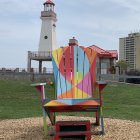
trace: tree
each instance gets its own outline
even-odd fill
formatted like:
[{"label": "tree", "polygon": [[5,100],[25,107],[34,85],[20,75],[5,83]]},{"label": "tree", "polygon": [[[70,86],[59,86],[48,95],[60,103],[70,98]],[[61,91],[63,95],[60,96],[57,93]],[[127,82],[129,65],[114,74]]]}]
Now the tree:
[{"label": "tree", "polygon": [[126,71],[128,66],[127,62],[124,60],[120,60],[116,63],[116,67],[117,65],[120,69],[120,75],[121,73],[122,75],[123,71]]}]

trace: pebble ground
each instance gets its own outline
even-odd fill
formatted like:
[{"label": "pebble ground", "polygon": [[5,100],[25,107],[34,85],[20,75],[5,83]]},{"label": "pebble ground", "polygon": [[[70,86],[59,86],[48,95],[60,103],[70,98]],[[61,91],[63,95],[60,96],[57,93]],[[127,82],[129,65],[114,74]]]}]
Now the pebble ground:
[{"label": "pebble ground", "polygon": [[[29,118],[25,119],[9,120],[4,120],[0,121],[0,140],[53,140],[53,137],[44,137],[43,128],[42,118]],[[107,118],[103,121],[105,121],[105,134],[104,136],[96,135],[92,135],[92,139],[90,140],[140,140],[140,122],[126,120],[112,119]],[[95,118],[88,117],[84,117],[64,116],[58,116],[57,119],[57,121],[61,120],[67,120],[69,121],[74,120],[78,121],[79,120],[90,120],[92,124],[95,122]],[[50,133],[54,131],[54,127],[52,127],[48,119],[47,118],[49,131]],[[92,131],[100,131],[100,127],[95,127],[92,125]]]}]

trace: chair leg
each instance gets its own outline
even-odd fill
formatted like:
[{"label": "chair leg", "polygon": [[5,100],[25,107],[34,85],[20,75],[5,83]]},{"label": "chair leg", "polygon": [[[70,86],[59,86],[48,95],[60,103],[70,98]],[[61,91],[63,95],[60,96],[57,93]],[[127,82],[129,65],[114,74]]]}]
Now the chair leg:
[{"label": "chair leg", "polygon": [[48,134],[48,130],[47,126],[46,115],[47,117],[44,107],[43,109],[43,125],[45,136],[49,135]]},{"label": "chair leg", "polygon": [[47,109],[45,107],[45,110],[50,120],[52,125],[55,125],[56,123],[56,113],[55,112],[51,112]]},{"label": "chair leg", "polygon": [[105,132],[104,131],[104,120],[102,111],[102,107],[100,107],[100,111],[101,123],[102,134],[103,136]]},{"label": "chair leg", "polygon": [[100,119],[99,121],[100,117],[99,119],[100,114],[99,116],[100,112],[101,111],[97,111],[96,114],[96,125],[99,126],[100,124]]},{"label": "chair leg", "polygon": [[54,140],[59,140],[59,135],[55,135],[54,138]]},{"label": "chair leg", "polygon": [[54,111],[54,124],[56,124],[56,113]]}]

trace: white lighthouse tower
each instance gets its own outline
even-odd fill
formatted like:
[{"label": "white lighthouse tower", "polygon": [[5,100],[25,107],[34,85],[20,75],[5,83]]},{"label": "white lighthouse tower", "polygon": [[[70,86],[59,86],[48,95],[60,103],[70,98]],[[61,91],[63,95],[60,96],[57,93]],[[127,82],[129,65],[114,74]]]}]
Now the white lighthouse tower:
[{"label": "white lighthouse tower", "polygon": [[[52,50],[56,49],[57,48],[56,37],[56,20],[57,22],[56,13],[54,11],[54,7],[55,5],[53,1],[51,0],[47,0],[44,4],[44,10],[41,12],[41,16],[42,24],[40,38],[39,47],[37,52],[34,52],[28,51],[28,57],[27,68],[28,72],[34,72],[34,70],[31,66],[32,60],[38,61],[39,63],[39,72],[42,73],[42,62],[45,61],[52,61],[51,54]],[[45,71],[44,69],[43,71]]]},{"label": "white lighthouse tower", "polygon": [[39,50],[37,51],[42,52],[46,52],[51,51],[57,48],[56,37],[56,20],[57,22],[56,13],[54,11],[54,6],[55,6],[54,2],[51,1],[53,0],[47,0],[44,4],[44,11],[41,12],[41,16],[42,24],[40,37],[39,48]]}]

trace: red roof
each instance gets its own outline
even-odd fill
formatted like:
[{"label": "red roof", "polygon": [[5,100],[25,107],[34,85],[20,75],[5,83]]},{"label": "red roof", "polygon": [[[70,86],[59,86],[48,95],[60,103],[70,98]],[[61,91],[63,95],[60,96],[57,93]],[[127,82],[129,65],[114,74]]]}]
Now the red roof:
[{"label": "red roof", "polygon": [[53,1],[52,0],[48,0],[43,4],[45,5],[46,4],[50,4],[55,5]]},{"label": "red roof", "polygon": [[118,54],[117,50],[105,50],[108,51],[110,54],[111,52],[112,57],[117,58],[118,58]]},{"label": "red roof", "polygon": [[117,50],[104,50],[101,48],[95,45],[91,46],[90,47],[90,48],[96,51],[98,56],[98,57],[109,58],[114,58],[118,59],[118,55]]}]

